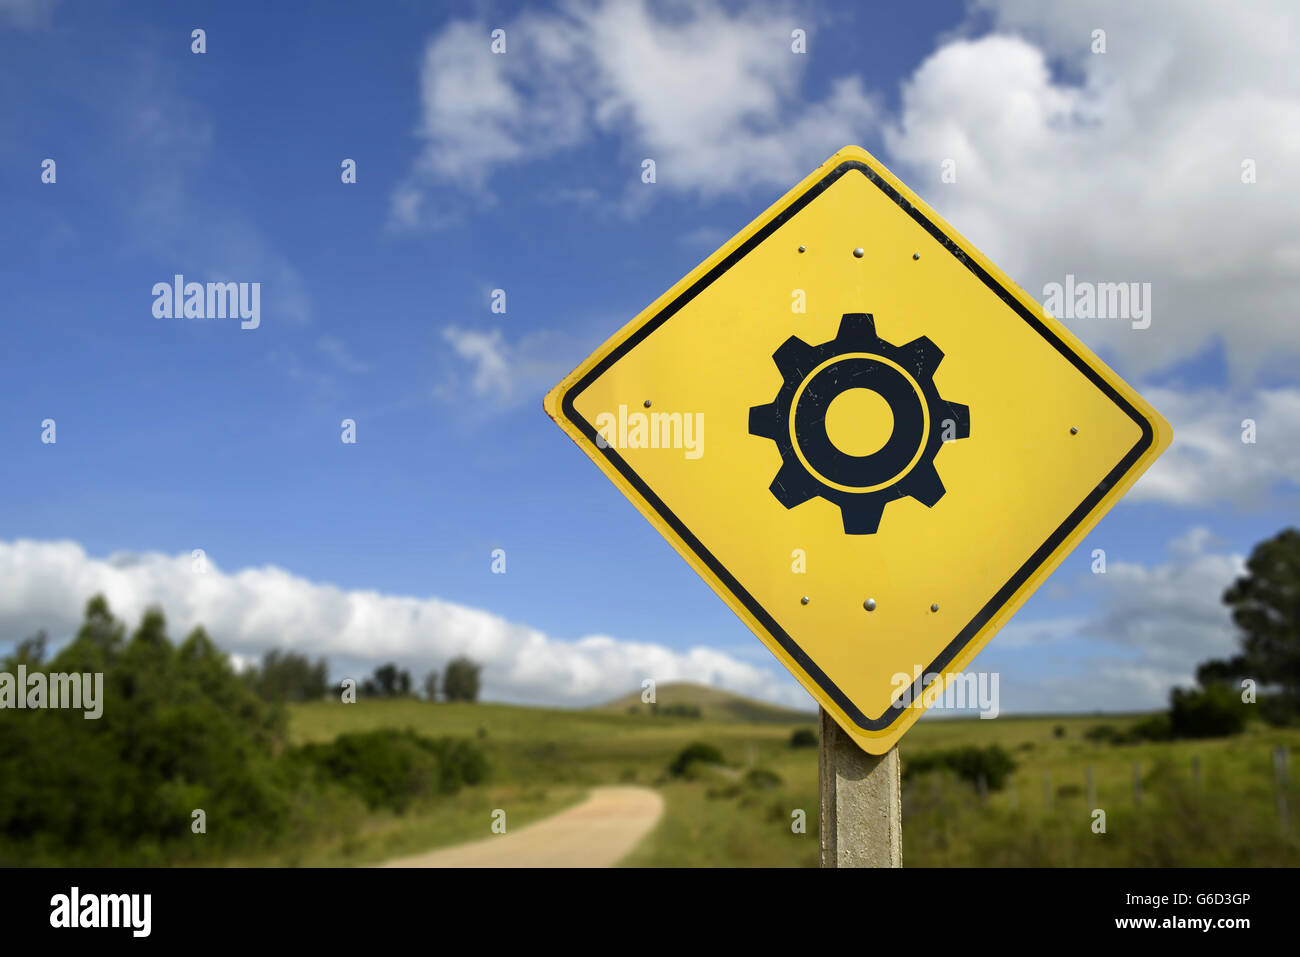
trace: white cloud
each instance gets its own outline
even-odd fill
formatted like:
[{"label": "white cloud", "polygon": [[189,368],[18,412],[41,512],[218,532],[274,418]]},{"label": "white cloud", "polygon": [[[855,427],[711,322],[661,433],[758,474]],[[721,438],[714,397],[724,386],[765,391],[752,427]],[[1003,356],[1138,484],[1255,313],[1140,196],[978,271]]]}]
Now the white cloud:
[{"label": "white cloud", "polygon": [[807,56],[792,54],[790,16],[773,8],[751,7],[734,16],[719,4],[694,4],[689,17],[660,17],[642,2],[594,4],[585,20],[585,42],[596,76],[595,117],[600,128],[626,134],[658,163],[658,182],[674,189],[707,193],[742,192],[756,185],[789,186],[838,147],[861,138],[875,120],[876,110],[857,76],[836,78],[826,99],[819,102],[804,102],[798,93]]},{"label": "white cloud", "polygon": [[680,245],[687,248],[701,250],[711,253],[722,245],[730,235],[723,230],[712,226],[702,225],[681,234],[677,240]]},{"label": "white cloud", "polygon": [[995,640],[999,649],[1038,647],[1075,637],[1081,628],[1087,625],[1089,619],[1085,617],[1063,617],[1065,618],[1012,620],[999,631]]},{"label": "white cloud", "polygon": [[[1089,615],[1012,622],[996,637],[976,664],[978,669],[1000,671],[1003,710],[1012,713],[1099,710],[1126,711],[1148,710],[1166,705],[1171,687],[1194,685],[1196,666],[1207,659],[1232,656],[1238,649],[1238,636],[1221,596],[1245,569],[1242,555],[1213,550],[1221,545],[1209,529],[1195,526],[1169,543],[1167,561],[1150,566],[1111,559],[1105,574],[1085,575],[1074,585],[1097,610]],[[1021,664],[1027,651],[1037,652],[1028,670]]]},{"label": "white cloud", "polygon": [[396,190],[391,197],[391,215],[395,225],[410,227],[417,225],[420,220],[420,209],[423,203],[424,194],[417,189],[407,187],[403,187]]},{"label": "white cloud", "polygon": [[190,555],[120,554],[94,559],[77,542],[0,541],[0,633],[15,640],[44,627],[55,640],[73,634],[86,598],[104,592],[115,614],[133,627],[149,604],[162,604],[174,639],[201,623],[221,647],[245,662],[271,647],[330,657],[337,677],[339,665],[358,668],[354,675],[392,659],[418,676],[462,653],[483,664],[485,696],[497,700],[576,706],[599,702],[639,688],[646,677],[661,683],[684,680],[716,685],[740,693],[807,709],[809,697],[778,668],[760,668],[704,646],[680,651],[656,643],[625,641],[598,634],[566,642],[485,611],[438,599],[349,590],[310,581],[273,566],[224,573],[209,558],[206,574],[193,573]]},{"label": "white cloud", "polygon": [[1194,528],[1169,544],[1171,556],[1166,563],[1150,566],[1111,560],[1104,575],[1089,576],[1089,590],[1101,599],[1103,611],[1084,630],[1084,634],[1140,652],[1144,664],[1162,669],[1173,678],[1190,683],[1197,664],[1208,658],[1229,654],[1235,646],[1235,632],[1228,609],[1222,602],[1223,593],[1244,570],[1243,556],[1207,550],[1214,540],[1208,529]]},{"label": "white cloud", "polygon": [[1190,684],[1190,679],[1181,680],[1181,674],[1138,662],[1114,658],[1092,658],[1086,668],[1069,675],[1034,676],[1028,679],[1003,673],[1000,680],[1001,706],[1005,714],[1039,714],[1097,712],[1137,712],[1158,710],[1168,706],[1170,689],[1176,684]]},{"label": "white cloud", "polygon": [[[1296,226],[1300,213],[1300,73],[1293,68],[1293,39],[1300,34],[1300,8],[1286,1],[1253,5],[1250,14],[1219,4],[1101,2],[1042,5],[1010,0],[990,0],[994,33],[944,43],[904,83],[901,115],[889,126],[885,141],[905,180],[1037,298],[1046,284],[1072,273],[1080,280],[1152,282],[1153,324],[1144,331],[1113,320],[1074,320],[1075,331],[1087,342],[1106,346],[1131,371],[1166,367],[1221,340],[1238,385],[1266,365],[1289,375],[1300,348],[1293,321],[1300,285]],[[1241,163],[1248,158],[1257,163],[1258,183],[1243,185]],[[1107,53],[1090,52],[1094,28],[1107,30]],[[956,160],[957,183],[940,183],[940,163]]]},{"label": "white cloud", "polygon": [[523,401],[540,401],[543,393],[557,382],[571,362],[573,347],[567,336],[547,330],[509,338],[498,328],[482,331],[452,326],[444,329],[442,334],[456,357],[468,366],[468,381],[464,382],[464,369],[453,368],[435,385],[434,394],[448,401],[464,402],[465,394],[488,401],[471,403],[475,415],[486,415],[516,406]]},{"label": "white cloud", "polygon": [[560,15],[525,15],[507,28],[508,53],[495,55],[489,48],[489,27],[483,22],[456,21],[448,26],[427,44],[421,72],[422,120],[417,132],[429,144],[419,162],[422,170],[447,179],[481,185],[494,166],[552,151],[583,139],[586,104],[578,74],[575,26]]},{"label": "white cloud", "polygon": [[[1291,187],[1300,177],[1300,72],[1293,69],[1293,38],[1300,34],[1300,8],[1288,0],[1259,3],[1247,17],[1229,4],[1113,1],[1043,5],[1022,0],[984,0],[957,38],[947,37],[904,83],[899,115],[885,118],[859,75],[832,77],[826,97],[810,102],[803,93],[807,57],[790,53],[788,14],[769,4],[733,12],[717,1],[668,10],[645,3],[572,0],[555,13],[525,13],[506,26],[510,52],[497,56],[489,50],[490,23],[457,21],[430,40],[421,77],[423,154],[412,176],[393,194],[395,220],[410,222],[420,217],[421,198],[433,183],[482,187],[494,171],[610,137],[632,180],[642,157],[655,158],[661,188],[706,196],[789,185],[837,148],[883,130],[889,162],[930,202],[1035,296],[1070,273],[1083,282],[1151,282],[1152,326],[1138,331],[1125,320],[1071,320],[1076,332],[1130,375],[1170,366],[1221,343],[1238,388],[1262,370],[1289,376],[1300,353],[1292,315],[1300,294],[1300,193]],[[633,210],[650,194],[643,189],[627,191],[620,205]],[[941,183],[940,163],[956,159],[957,183]],[[1107,53],[1092,53],[1092,30],[1107,31]],[[1256,163],[1257,183],[1242,183],[1244,160]],[[977,23],[992,23],[992,31],[976,37]]]},{"label": "white cloud", "polygon": [[554,13],[526,13],[506,25],[507,53],[492,54],[488,40],[493,23],[456,21],[428,41],[420,79],[422,118],[417,131],[426,144],[412,178],[394,190],[393,219],[410,224],[431,181],[481,188],[497,167],[539,158],[592,141],[600,133],[616,135],[633,181],[644,157],[656,160],[658,185],[671,191],[717,194],[744,191],[756,185],[787,187],[841,145],[860,140],[875,121],[876,107],[857,77],[837,78],[825,100],[808,103],[798,95],[807,56],[791,53],[791,19],[772,5],[757,5],[733,14],[717,2],[703,2],[665,12],[643,1],[575,0]]},{"label": "white cloud", "polygon": [[[778,668],[751,663],[743,656],[700,646],[686,651],[596,634],[567,642],[486,611],[435,598],[395,595],[313,582],[271,565],[225,573],[210,560],[206,574],[194,574],[190,555],[120,553],[95,559],[76,543],[21,540],[0,544],[0,574],[7,586],[0,594],[0,634],[13,641],[44,627],[56,641],[74,633],[85,598],[103,592],[117,615],[133,626],[147,605],[162,604],[175,638],[202,623],[224,649],[245,665],[271,647],[330,657],[336,676],[364,674],[383,661],[395,660],[418,676],[461,653],[483,663],[486,693],[495,700],[571,705],[595,703],[639,687],[642,680],[700,682],[799,708],[809,708],[809,697]],[[1200,661],[1234,654],[1237,639],[1221,594],[1245,570],[1242,556],[1213,550],[1219,544],[1207,529],[1196,527],[1170,543],[1168,561],[1150,566],[1112,560],[1105,575],[1084,576],[1081,587],[1097,609],[1096,614],[1011,622],[976,663],[978,669],[1000,671],[1003,711],[1140,710],[1165,705],[1170,687],[1190,684]],[[1044,650],[1060,656],[1064,674],[1043,661]]]},{"label": "white cloud", "polygon": [[486,333],[450,327],[443,331],[443,338],[449,342],[457,355],[469,362],[472,367],[471,387],[475,395],[494,399],[500,403],[508,402],[514,390],[511,372],[511,363],[506,357],[504,340],[500,330],[494,329]]},{"label": "white cloud", "polygon": [[[1130,502],[1161,502],[1183,506],[1203,506],[1227,502],[1242,507],[1265,507],[1276,502],[1275,491],[1280,485],[1294,491],[1300,484],[1300,388],[1259,389],[1242,397],[1232,397],[1216,390],[1181,391],[1170,389],[1146,389],[1143,394],[1169,419],[1174,431],[1174,441],[1164,455],[1139,480],[1124,501]],[[1248,419],[1255,423],[1254,442],[1243,442],[1243,422]]]}]

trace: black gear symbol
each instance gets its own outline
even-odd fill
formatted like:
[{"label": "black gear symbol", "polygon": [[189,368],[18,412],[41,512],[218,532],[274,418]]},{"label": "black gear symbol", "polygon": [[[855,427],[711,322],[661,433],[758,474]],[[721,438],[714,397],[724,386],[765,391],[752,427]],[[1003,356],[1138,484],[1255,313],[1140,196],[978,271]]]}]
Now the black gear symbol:
[{"label": "black gear symbol", "polygon": [[[909,495],[932,508],[946,492],[933,463],[946,438],[969,438],[969,408],[941,398],[932,379],[944,353],[924,335],[900,347],[878,338],[872,314],[843,314],[836,338],[814,347],[791,335],[772,356],[785,381],[773,403],[750,408],[749,433],[775,441],[784,462],[769,489],[788,510],[818,495],[840,506],[845,534],[872,534],[877,531],[886,503]],[[825,417],[831,402],[844,391],[861,388],[872,390],[887,402],[894,416],[893,432],[880,450],[864,456],[852,456],[836,448],[827,436]]]}]

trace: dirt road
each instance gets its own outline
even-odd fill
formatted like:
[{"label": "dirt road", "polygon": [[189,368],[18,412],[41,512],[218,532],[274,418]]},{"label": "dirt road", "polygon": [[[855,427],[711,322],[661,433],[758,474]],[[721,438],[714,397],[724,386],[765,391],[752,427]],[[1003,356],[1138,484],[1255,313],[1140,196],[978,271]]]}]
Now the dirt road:
[{"label": "dirt road", "polygon": [[611,867],[630,852],[658,821],[663,811],[663,801],[656,791],[638,787],[600,787],[592,789],[586,801],[528,826],[483,840],[388,862],[384,867]]}]

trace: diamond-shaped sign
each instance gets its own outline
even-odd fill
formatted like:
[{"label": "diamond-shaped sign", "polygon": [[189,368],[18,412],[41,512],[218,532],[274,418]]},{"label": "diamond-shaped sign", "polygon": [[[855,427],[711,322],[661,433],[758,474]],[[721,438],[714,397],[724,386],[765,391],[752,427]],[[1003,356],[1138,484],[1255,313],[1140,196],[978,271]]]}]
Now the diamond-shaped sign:
[{"label": "diamond-shaped sign", "polygon": [[545,408],[865,751],[884,754],[935,699],[961,705],[961,670],[1166,447],[1173,434],[1164,419],[1061,325],[868,153],[844,148],[633,320],[550,392]]}]

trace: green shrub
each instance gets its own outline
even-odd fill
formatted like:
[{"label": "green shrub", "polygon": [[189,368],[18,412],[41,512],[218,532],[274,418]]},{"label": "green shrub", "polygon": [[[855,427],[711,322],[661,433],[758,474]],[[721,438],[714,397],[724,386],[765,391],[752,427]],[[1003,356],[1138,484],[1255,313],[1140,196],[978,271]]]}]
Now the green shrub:
[{"label": "green shrub", "polygon": [[820,744],[817,732],[809,728],[797,728],[792,732],[789,743],[792,748],[816,747]]},{"label": "green shrub", "polygon": [[1121,743],[1125,737],[1113,725],[1103,724],[1091,727],[1084,732],[1084,738],[1090,742],[1116,744]]},{"label": "green shrub", "polygon": [[984,748],[969,746],[946,750],[925,752],[905,760],[903,775],[905,779],[918,774],[944,769],[951,770],[959,777],[975,785],[982,777],[990,790],[999,790],[1004,787],[1007,779],[1016,767],[1015,760],[1000,746],[995,744]]},{"label": "green shrub", "polygon": [[1129,729],[1118,743],[1135,743],[1143,741],[1168,741],[1174,737],[1173,729],[1170,715],[1159,713],[1140,720]]},{"label": "green shrub", "polygon": [[753,768],[745,775],[744,782],[748,787],[755,789],[768,789],[782,786],[783,779],[775,772],[764,768]]},{"label": "green shrub", "polygon": [[385,808],[401,812],[413,802],[440,794],[456,793],[462,786],[481,783],[487,776],[487,761],[482,751],[469,740],[449,738],[431,739],[409,730],[378,729],[373,731],[342,734],[331,742],[307,744],[290,757],[315,769],[325,778],[341,785],[356,794],[371,808]]},{"label": "green shrub", "polygon": [[686,776],[690,770],[692,764],[699,762],[720,765],[724,763],[723,755],[715,746],[701,742],[693,742],[685,747],[676,757],[668,767],[669,774],[676,777]]},{"label": "green shrub", "polygon": [[1169,717],[1172,736],[1180,738],[1199,738],[1225,736],[1241,733],[1245,727],[1247,719],[1246,705],[1242,702],[1238,693],[1231,688],[1220,685],[1212,685],[1202,690],[1172,689]]},{"label": "green shrub", "polygon": [[1258,697],[1259,714],[1262,720],[1274,727],[1292,727],[1300,725],[1300,707],[1295,699],[1280,693]]}]

